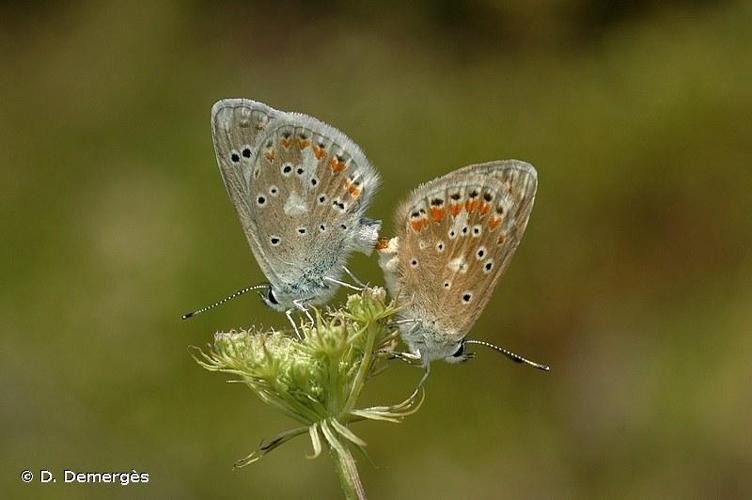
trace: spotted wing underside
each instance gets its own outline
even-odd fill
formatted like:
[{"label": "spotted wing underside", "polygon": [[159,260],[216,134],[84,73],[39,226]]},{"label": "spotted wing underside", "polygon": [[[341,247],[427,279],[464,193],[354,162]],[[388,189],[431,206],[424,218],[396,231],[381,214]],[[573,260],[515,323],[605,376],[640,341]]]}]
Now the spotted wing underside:
[{"label": "spotted wing underside", "polygon": [[213,135],[220,170],[252,250],[264,273],[272,284],[286,286],[311,280],[320,281],[323,276],[338,277],[343,263],[354,249],[358,249],[362,235],[361,218],[379,182],[378,175],[358,146],[337,130],[307,115],[276,111],[262,104],[243,99],[231,99],[218,102],[213,109]]},{"label": "spotted wing underside", "polygon": [[396,216],[399,242],[396,275],[392,280],[399,303],[406,304],[405,317],[436,318],[443,332],[457,340],[465,336],[489,301],[496,284],[507,268],[525,230],[533,205],[537,184],[536,170],[527,163],[511,160],[468,166],[422,185],[399,208]]}]

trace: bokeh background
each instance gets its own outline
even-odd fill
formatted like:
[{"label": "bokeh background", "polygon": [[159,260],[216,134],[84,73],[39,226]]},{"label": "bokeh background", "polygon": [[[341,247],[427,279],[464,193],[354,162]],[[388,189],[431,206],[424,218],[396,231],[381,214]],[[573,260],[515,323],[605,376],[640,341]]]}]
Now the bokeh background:
[{"label": "bokeh background", "polygon": [[[360,423],[354,430],[369,442],[370,458],[360,460],[362,478],[372,498],[736,498],[752,496],[752,174],[752,7],[745,1],[464,0],[360,2],[302,0],[270,2],[1,2],[0,9],[0,206],[1,219],[0,482],[4,498],[233,498],[336,498],[341,494],[328,458],[306,461],[307,439],[295,440],[249,468],[233,472],[231,465],[265,438],[293,425],[245,390],[197,367],[186,346],[206,344],[215,330],[259,324],[283,327],[286,321],[250,295],[186,323],[178,315],[261,278],[217,172],[209,131],[209,108],[218,98],[242,96],[313,115],[345,131],[364,149],[385,180],[369,214],[385,219],[389,233],[395,204],[417,183],[470,163],[505,158],[525,159],[537,165],[541,185],[525,240],[473,334],[553,366],[549,375],[517,366],[487,351],[465,366],[435,365],[423,409],[400,425]],[[143,471],[151,473],[149,485],[23,485],[20,470]],[[370,385],[368,402],[388,403],[405,397],[420,374],[399,364]],[[382,284],[375,258],[359,256],[352,266],[361,277]]]}]

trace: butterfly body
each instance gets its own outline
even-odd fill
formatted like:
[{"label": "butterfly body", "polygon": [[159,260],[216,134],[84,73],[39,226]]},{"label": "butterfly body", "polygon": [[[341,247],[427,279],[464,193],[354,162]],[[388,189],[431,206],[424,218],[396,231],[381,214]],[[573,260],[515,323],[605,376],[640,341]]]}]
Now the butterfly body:
[{"label": "butterfly body", "polygon": [[385,244],[380,245],[380,265],[385,273],[387,286],[401,308],[399,314],[402,338],[413,353],[420,356],[425,364],[437,359],[455,362],[465,360],[464,339],[490,299],[497,282],[506,269],[526,227],[533,204],[537,185],[537,174],[532,165],[514,160],[509,160],[469,166],[450,173],[418,187],[396,211],[397,236]]},{"label": "butterfly body", "polygon": [[260,103],[245,99],[226,99],[216,103],[212,110],[212,133],[219,170],[249,245],[269,284],[263,299],[273,309],[283,311],[325,303],[338,289],[337,283],[351,254],[355,251],[370,253],[378,236],[380,222],[365,218],[365,211],[379,183],[378,175],[358,146],[342,133],[318,120],[302,114],[282,112]]}]

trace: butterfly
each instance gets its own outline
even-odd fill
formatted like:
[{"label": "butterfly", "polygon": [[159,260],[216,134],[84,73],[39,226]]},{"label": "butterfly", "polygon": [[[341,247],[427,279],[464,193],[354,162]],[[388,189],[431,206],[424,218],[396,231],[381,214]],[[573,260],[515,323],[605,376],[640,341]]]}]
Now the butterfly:
[{"label": "butterfly", "polygon": [[380,182],[378,174],[359,147],[342,132],[310,116],[280,111],[261,103],[246,99],[225,99],[215,103],[211,113],[212,137],[221,176],[250,248],[269,283],[247,287],[211,305],[183,316],[189,317],[217,306],[248,291],[263,289],[262,298],[270,308],[285,313],[297,332],[291,313],[295,310],[307,311],[307,306],[326,303],[341,285],[354,287],[340,279],[344,272],[360,283],[345,266],[354,250],[369,254],[375,246],[381,222],[364,217],[365,211]]},{"label": "butterfly", "polygon": [[420,359],[427,371],[432,361],[439,359],[454,363],[463,361],[473,356],[466,349],[466,344],[480,344],[495,349],[518,363],[525,363],[544,370],[548,368],[488,342],[465,339],[489,301],[498,281],[507,269],[526,228],[533,207],[537,186],[537,173],[532,165],[515,159],[467,166],[426,183],[415,189],[396,211],[397,237],[379,242],[379,263],[384,272],[387,287],[399,306],[398,321],[401,335],[414,359]]}]

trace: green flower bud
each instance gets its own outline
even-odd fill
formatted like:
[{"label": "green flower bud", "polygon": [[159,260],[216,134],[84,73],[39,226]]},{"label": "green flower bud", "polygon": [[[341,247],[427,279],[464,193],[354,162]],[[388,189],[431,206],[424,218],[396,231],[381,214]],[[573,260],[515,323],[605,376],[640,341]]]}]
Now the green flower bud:
[{"label": "green flower bud", "polygon": [[345,491],[362,491],[353,459],[346,443],[362,448],[366,444],[349,429],[348,424],[365,419],[396,422],[417,410],[422,400],[422,389],[416,389],[410,397],[398,404],[356,409],[357,401],[367,382],[387,366],[389,354],[393,352],[398,340],[397,329],[389,323],[395,309],[392,304],[387,304],[385,291],[380,288],[367,288],[360,294],[349,295],[344,308],[328,311],[323,315],[317,310],[315,324],[302,326],[303,338],[299,340],[290,332],[246,330],[215,333],[214,344],[205,351],[198,350],[195,358],[206,370],[230,373],[248,386],[261,400],[300,422],[303,426],[281,433],[235,464],[241,466],[252,463],[295,436],[308,433],[316,456],[322,451],[322,436],[334,459]]}]

